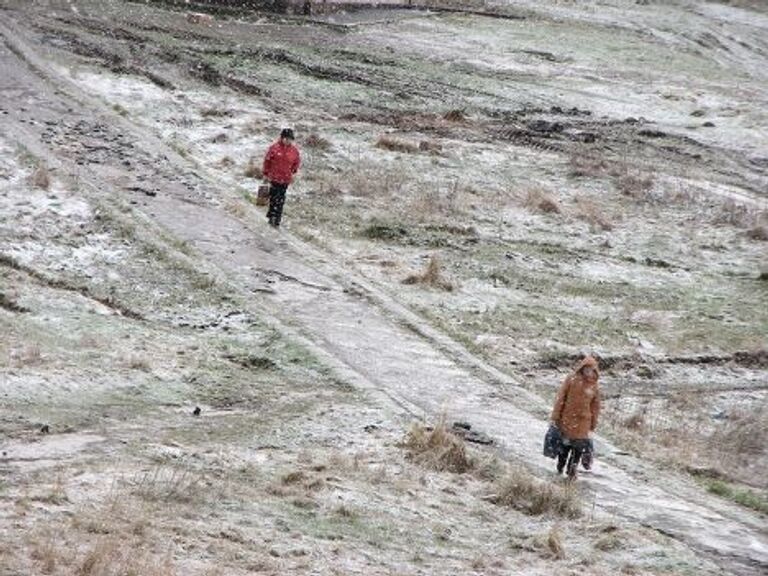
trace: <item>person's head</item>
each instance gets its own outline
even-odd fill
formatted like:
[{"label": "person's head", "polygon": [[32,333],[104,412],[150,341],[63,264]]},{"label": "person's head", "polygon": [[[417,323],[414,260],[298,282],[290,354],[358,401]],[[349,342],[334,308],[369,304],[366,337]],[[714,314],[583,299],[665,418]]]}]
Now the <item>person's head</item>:
[{"label": "person's head", "polygon": [[294,140],[294,131],[290,128],[284,128],[280,134],[280,142],[284,144],[292,144]]},{"label": "person's head", "polygon": [[578,371],[586,381],[597,381],[599,374],[598,367],[598,363],[596,359],[591,356],[586,356],[579,366]]}]

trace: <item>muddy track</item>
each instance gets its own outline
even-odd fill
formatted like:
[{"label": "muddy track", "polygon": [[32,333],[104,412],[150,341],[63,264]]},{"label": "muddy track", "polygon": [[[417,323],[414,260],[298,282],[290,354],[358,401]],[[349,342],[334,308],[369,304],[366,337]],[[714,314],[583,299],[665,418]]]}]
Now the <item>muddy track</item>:
[{"label": "muddy track", "polygon": [[[9,31],[10,22],[0,16],[0,32],[32,66],[0,47],[0,91],[23,91],[34,103],[34,110],[20,106],[17,99],[10,100],[11,113],[0,118],[0,124],[7,133],[79,180],[90,182],[100,195],[129,199],[135,197],[118,182],[139,176],[149,179],[162,191],[150,199],[141,194],[137,208],[146,218],[188,243],[199,256],[199,267],[220,270],[231,289],[249,295],[263,285],[256,267],[275,272],[274,293],[252,297],[249,311],[270,322],[296,341],[306,344],[316,355],[352,384],[369,393],[372,399],[397,407],[404,416],[434,415],[447,410],[449,417],[459,416],[488,431],[508,457],[523,459],[545,474],[551,462],[537,455],[546,424],[528,413],[543,403],[516,386],[509,377],[486,365],[379,290],[359,279],[328,256],[286,234],[277,237],[263,222],[235,218],[221,209],[215,200],[229,194],[203,176],[189,189],[183,184],[193,170],[188,162],[150,134],[129,123],[52,72],[17,30]],[[579,488],[594,496],[599,513],[617,514],[670,535],[709,556],[732,574],[759,574],[768,563],[768,550],[761,519],[726,502],[714,501],[688,481],[657,470],[658,484],[649,484],[642,477],[648,465],[626,457],[612,456]],[[64,129],[46,143],[41,138],[47,120],[57,119],[70,128],[86,118],[101,131]],[[98,162],[77,163],[78,142],[84,140],[104,151]],[[134,143],[129,165],[122,156],[118,134]],[[321,291],[309,285],[327,287]]]}]

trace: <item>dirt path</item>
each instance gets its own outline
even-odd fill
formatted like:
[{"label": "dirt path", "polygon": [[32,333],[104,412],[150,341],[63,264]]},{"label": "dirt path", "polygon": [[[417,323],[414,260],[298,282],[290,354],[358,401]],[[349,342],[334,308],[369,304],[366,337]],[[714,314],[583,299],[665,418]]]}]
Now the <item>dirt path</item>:
[{"label": "dirt path", "polygon": [[[5,133],[80,183],[89,195],[128,200],[151,222],[185,241],[202,257],[201,267],[215,267],[236,289],[253,292],[253,309],[292,336],[310,345],[315,352],[346,379],[415,416],[433,416],[440,413],[465,420],[494,437],[509,457],[523,459],[543,471],[551,468],[551,462],[538,455],[546,423],[530,413],[544,408],[542,401],[521,390],[509,378],[482,363],[407,310],[327,257],[287,234],[276,234],[250,214],[235,218],[224,208],[227,196],[192,165],[163,144],[110,111],[49,70],[44,61],[22,39],[7,20],[0,27],[5,42],[0,51],[0,91],[3,95],[0,125]],[[761,518],[724,502],[714,501],[690,483],[617,454],[606,443],[606,456],[595,473],[583,480],[581,488],[601,514],[622,516],[670,535],[707,554],[732,574],[758,574],[768,566],[768,540]]]}]

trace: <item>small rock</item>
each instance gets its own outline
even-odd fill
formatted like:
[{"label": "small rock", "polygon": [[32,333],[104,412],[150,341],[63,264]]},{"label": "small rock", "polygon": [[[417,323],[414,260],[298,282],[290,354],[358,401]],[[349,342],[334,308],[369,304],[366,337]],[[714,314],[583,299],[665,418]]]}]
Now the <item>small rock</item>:
[{"label": "small rock", "polygon": [[375,424],[369,424],[364,426],[364,431],[368,433],[372,433],[373,432],[379,428],[379,426]]},{"label": "small rock", "polygon": [[713,122],[709,121],[702,123],[703,128],[704,127],[706,127],[710,128],[715,127],[715,124]]},{"label": "small rock", "polygon": [[50,434],[50,426],[47,424],[45,424],[41,426],[40,431],[41,434]]},{"label": "small rock", "polygon": [[711,414],[711,418],[715,420],[726,420],[728,417],[727,412],[723,409],[715,409]]},{"label": "small rock", "polygon": [[194,416],[200,416],[201,414],[201,408],[198,406],[196,406],[193,411],[192,414]]}]

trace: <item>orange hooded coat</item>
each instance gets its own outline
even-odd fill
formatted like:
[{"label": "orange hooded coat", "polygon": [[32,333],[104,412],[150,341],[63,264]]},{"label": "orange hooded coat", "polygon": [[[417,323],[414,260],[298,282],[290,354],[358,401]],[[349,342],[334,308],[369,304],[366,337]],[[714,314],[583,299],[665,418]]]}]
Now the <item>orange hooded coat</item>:
[{"label": "orange hooded coat", "polygon": [[588,439],[590,431],[594,431],[597,425],[600,408],[600,395],[597,378],[590,382],[582,375],[582,369],[588,366],[593,368],[598,375],[598,362],[591,356],[587,356],[578,366],[575,372],[566,378],[560,389],[552,412],[551,419],[565,438],[573,440],[580,439]]}]

